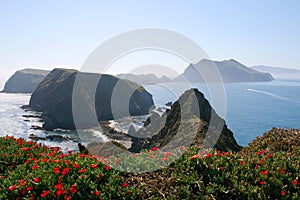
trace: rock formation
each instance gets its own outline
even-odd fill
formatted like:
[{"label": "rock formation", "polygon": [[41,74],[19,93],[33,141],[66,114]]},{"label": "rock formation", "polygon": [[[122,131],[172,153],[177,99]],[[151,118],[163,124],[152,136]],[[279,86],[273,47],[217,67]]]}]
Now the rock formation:
[{"label": "rock formation", "polygon": [[[47,130],[52,130],[56,128],[68,129],[83,128],[90,128],[98,125],[98,122],[108,120],[115,119],[115,117],[122,117],[130,115],[144,115],[149,113],[149,110],[153,103],[152,95],[147,92],[142,86],[127,80],[120,79],[111,75],[86,73],[82,73],[75,70],[65,69],[54,69],[39,85],[32,95],[30,101],[29,107],[35,110],[43,113],[42,116],[44,123],[43,127]],[[78,107],[82,120],[75,126],[72,107],[74,105]],[[79,80],[76,88],[76,98],[74,101],[73,90],[75,80],[77,76],[81,76],[85,78]],[[96,123],[93,119],[94,113],[96,113]],[[93,95],[93,87],[97,87],[95,89],[96,93]],[[111,106],[115,106],[114,113]],[[126,108],[128,108],[126,113]]]},{"label": "rock formation", "polygon": [[242,148],[237,143],[233,136],[233,134],[227,127],[224,120],[220,117],[217,114],[204,97],[205,96],[196,89],[190,89],[183,94],[177,101],[172,104],[171,109],[162,115],[161,117],[157,115],[153,115],[151,122],[147,127],[140,129],[136,132],[134,128],[131,128],[128,134],[132,137],[132,144],[130,151],[135,152],[139,152],[143,149],[150,149],[154,147],[168,151],[169,150],[180,146],[199,145],[205,148],[212,147],[225,151],[231,150],[238,151]]}]

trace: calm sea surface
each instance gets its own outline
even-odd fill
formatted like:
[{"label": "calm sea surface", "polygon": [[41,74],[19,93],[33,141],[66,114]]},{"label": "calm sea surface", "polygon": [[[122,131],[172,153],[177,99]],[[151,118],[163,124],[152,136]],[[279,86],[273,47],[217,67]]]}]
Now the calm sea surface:
[{"label": "calm sea surface", "polygon": [[[228,127],[232,130],[237,141],[240,145],[245,146],[258,136],[269,130],[273,127],[290,128],[300,128],[300,82],[283,82],[276,81],[264,83],[234,83],[225,85],[225,102],[224,102],[226,113],[221,115],[225,117]],[[0,93],[0,136],[11,135],[18,137],[28,138],[29,134],[33,134],[42,136],[56,134],[62,134],[71,137],[78,137],[77,133],[46,132],[39,130],[33,130],[29,128],[33,125],[43,125],[35,118],[29,118],[29,122],[22,116],[33,114],[20,109],[20,106],[28,104],[30,98],[30,94],[10,94]],[[156,104],[163,105],[168,102],[176,100],[189,86],[184,85],[177,83],[169,83],[162,85],[146,85],[145,88],[152,94]],[[72,141],[51,141],[47,140],[42,142],[51,146],[58,146],[65,150],[77,148],[77,143]],[[198,83],[193,83],[190,87],[195,87],[205,94],[206,98],[210,100],[210,93],[204,84]],[[98,137],[104,140],[108,139],[97,131],[90,130],[94,137]]]}]

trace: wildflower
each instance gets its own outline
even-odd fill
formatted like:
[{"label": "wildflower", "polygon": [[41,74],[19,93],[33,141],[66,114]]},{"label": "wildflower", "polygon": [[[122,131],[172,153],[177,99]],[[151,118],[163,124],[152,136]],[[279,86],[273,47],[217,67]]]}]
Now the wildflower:
[{"label": "wildflower", "polygon": [[86,172],[86,169],[81,169],[77,172],[84,173]]},{"label": "wildflower", "polygon": [[262,171],[261,174],[264,175],[268,174],[268,171],[264,170],[266,171]]},{"label": "wildflower", "polygon": [[205,158],[210,158],[212,155],[212,153],[208,153],[210,154],[207,154]]},{"label": "wildflower", "polygon": [[33,188],[33,186],[30,186],[26,188],[27,191],[31,191]]},{"label": "wildflower", "polygon": [[105,170],[108,170],[106,171],[110,170],[110,166],[105,166]]},{"label": "wildflower", "polygon": [[99,178],[103,178],[105,176],[103,174],[99,174],[98,176]]},{"label": "wildflower", "polygon": [[292,181],[293,186],[294,185],[297,185],[298,184],[298,180],[296,179]]},{"label": "wildflower", "polygon": [[222,170],[225,170],[225,167],[223,166],[219,168]]},{"label": "wildflower", "polygon": [[263,185],[265,184],[265,181],[261,181],[260,184]]},{"label": "wildflower", "polygon": [[282,197],[283,196],[287,195],[286,194],[286,193],[283,189],[281,192]]},{"label": "wildflower", "polygon": [[7,190],[11,191],[15,190],[17,187],[17,185],[14,185],[7,188],[9,189]]},{"label": "wildflower", "polygon": [[63,184],[59,183],[55,185],[55,188],[59,190],[60,189],[62,189],[62,185]]},{"label": "wildflower", "polygon": [[99,196],[101,192],[97,190],[94,192],[94,195],[98,196],[98,194]]},{"label": "wildflower", "polygon": [[65,200],[69,200],[73,197],[69,196],[64,196],[64,198]]},{"label": "wildflower", "polygon": [[36,178],[35,179],[34,177],[33,182],[38,183],[39,182],[41,178],[39,177]]},{"label": "wildflower", "polygon": [[96,164],[91,164],[90,167],[94,169],[94,168],[98,168],[98,165]]},{"label": "wildflower", "polygon": [[198,159],[199,158],[199,154],[197,154],[190,157],[191,161],[193,159]]},{"label": "wildflower", "polygon": [[281,174],[285,174],[285,170],[281,170],[280,172]]},{"label": "wildflower", "polygon": [[169,159],[165,157],[161,159],[164,161],[167,161]]},{"label": "wildflower", "polygon": [[41,197],[46,197],[49,193],[50,195],[50,190],[45,190],[47,191],[43,191],[43,194],[42,192]]},{"label": "wildflower", "polygon": [[59,189],[57,192],[58,197],[59,196],[65,194],[66,194],[66,190]]},{"label": "wildflower", "polygon": [[239,164],[242,165],[245,163],[242,161],[240,161]]},{"label": "wildflower", "polygon": [[123,187],[127,187],[128,185],[128,183],[126,182],[122,184]]},{"label": "wildflower", "polygon": [[157,151],[158,149],[158,147],[154,147],[150,149],[153,151]]},{"label": "wildflower", "polygon": [[25,148],[20,148],[20,150],[25,151],[30,151],[32,149],[29,147],[23,147]]},{"label": "wildflower", "polygon": [[64,168],[62,172],[61,173],[62,175],[66,175],[70,169],[71,168]]},{"label": "wildflower", "polygon": [[73,168],[79,168],[80,166],[80,164],[73,164],[73,166],[72,164]]},{"label": "wildflower", "polygon": [[60,167],[56,167],[53,171],[54,173],[58,174],[60,170]]},{"label": "wildflower", "polygon": [[73,185],[69,187],[71,188],[69,188],[72,194],[74,194],[78,191],[77,190],[76,184]]},{"label": "wildflower", "polygon": [[38,166],[34,165],[36,166],[32,166],[33,171],[34,170],[38,169]]}]

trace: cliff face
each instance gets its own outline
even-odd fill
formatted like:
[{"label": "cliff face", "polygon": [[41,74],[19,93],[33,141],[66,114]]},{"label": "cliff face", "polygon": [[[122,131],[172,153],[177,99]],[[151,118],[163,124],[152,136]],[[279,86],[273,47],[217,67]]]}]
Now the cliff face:
[{"label": "cliff face", "polygon": [[[114,119],[116,113],[111,109],[112,105],[112,95],[114,95],[113,101],[116,111],[121,110],[117,113],[117,117],[123,117],[129,115],[141,115],[148,114],[150,108],[153,104],[152,95],[147,92],[144,88],[130,81],[120,79],[110,75],[105,75],[86,73],[80,73],[80,76],[85,77],[79,81],[76,90],[78,99],[74,103],[72,99],[74,83],[76,78],[79,74],[79,72],[75,70],[59,69],[54,69],[39,85],[31,97],[29,106],[38,111],[43,112],[42,116],[45,122],[43,127],[47,130],[52,130],[56,128],[71,129],[75,129],[75,124],[72,109],[72,104],[78,106],[82,120],[77,128],[90,128],[97,125],[92,119],[94,109],[96,112],[97,122]],[[97,83],[96,88],[95,99],[92,96],[92,87],[96,87],[92,84]],[[125,108],[129,106],[129,113],[121,109]],[[117,91],[114,87],[118,84]]]},{"label": "cliff face", "polygon": [[5,83],[4,90],[1,92],[10,93],[32,93],[36,89],[39,84],[46,76],[50,71],[43,70],[29,69],[25,69],[15,72],[16,73],[9,78],[9,80]]},{"label": "cliff face", "polygon": [[132,127],[129,132],[132,138],[132,145],[130,151],[135,152],[139,152],[143,149],[149,149],[153,147],[157,147],[161,149],[168,150],[179,146],[200,145],[205,148],[208,147],[214,147],[220,150],[225,151],[231,150],[238,151],[242,148],[237,143],[233,136],[233,134],[227,127],[224,120],[218,116],[207,100],[205,99],[203,94],[196,89],[190,89],[183,94],[171,107],[172,108],[160,117],[156,114],[152,115],[151,123],[146,127],[135,132],[135,131]]},{"label": "cliff face", "polygon": [[[217,80],[217,73],[219,73],[225,83],[232,82],[265,82],[275,80],[270,73],[263,73],[247,67],[244,65],[232,59],[230,60],[219,61],[215,61],[204,59],[199,62],[195,64],[192,64],[185,69],[184,73],[177,77],[177,80],[181,80],[184,78],[189,81],[194,82],[204,82],[203,78],[199,72],[200,72],[206,75],[206,81],[211,82]],[[214,71],[215,67],[219,72]]]}]

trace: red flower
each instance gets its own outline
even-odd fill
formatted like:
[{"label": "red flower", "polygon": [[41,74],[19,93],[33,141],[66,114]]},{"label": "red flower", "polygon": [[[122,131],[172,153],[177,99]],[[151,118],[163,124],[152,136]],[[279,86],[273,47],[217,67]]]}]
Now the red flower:
[{"label": "red flower", "polygon": [[71,188],[69,188],[72,194],[74,194],[78,191],[77,190],[76,184],[73,185],[69,187]]},{"label": "red flower", "polygon": [[122,184],[123,187],[127,187],[128,185],[128,183],[126,182]]},{"label": "red flower", "polygon": [[263,181],[261,181],[260,184],[263,185],[266,183]]},{"label": "red flower", "polygon": [[223,166],[219,168],[222,170],[225,170],[225,167]]},{"label": "red flower", "polygon": [[54,173],[58,174],[60,170],[60,167],[56,167],[53,171]]},{"label": "red flower", "polygon": [[69,196],[64,196],[64,198],[65,200],[69,200],[73,197]]},{"label": "red flower", "polygon": [[294,185],[297,185],[298,184],[298,180],[296,179],[292,181],[293,186]]},{"label": "red flower", "polygon": [[30,147],[26,147],[24,148],[20,148],[20,150],[25,151],[30,151],[32,149]]},{"label": "red flower", "polygon": [[7,188],[9,189],[7,190],[11,191],[15,190],[17,187],[17,185],[14,185]]},{"label": "red flower", "polygon": [[59,196],[65,194],[66,194],[66,190],[61,190],[60,188],[57,192],[58,197]]},{"label": "red flower", "polygon": [[33,178],[33,182],[38,183],[39,182],[41,178],[39,177],[38,177],[34,179]]},{"label": "red flower", "polygon": [[42,197],[46,197],[49,193],[50,195],[50,190],[48,190],[44,191],[41,195]]},{"label": "red flower", "polygon": [[73,164],[73,166],[72,164],[73,168],[79,168],[80,166],[80,164]]},{"label": "red flower", "polygon": [[245,163],[242,161],[240,161],[239,164],[242,165]]},{"label": "red flower", "polygon": [[153,151],[157,151],[158,149],[158,147],[154,147],[150,149]]},{"label": "red flower", "polygon": [[100,195],[101,192],[97,190],[98,191],[96,191],[93,193],[97,196]]},{"label": "red flower", "polygon": [[96,164],[91,164],[90,167],[93,168],[98,168],[98,165]]},{"label": "red flower", "polygon": [[280,172],[281,174],[285,174],[285,170],[281,170]]},{"label": "red flower", "polygon": [[62,189],[62,185],[63,184],[59,183],[55,185],[55,188],[59,190],[60,189]]},{"label": "red flower", "polygon": [[199,158],[199,154],[197,154],[190,157],[191,161],[193,159],[198,159]]},{"label": "red flower", "polygon": [[110,170],[110,166],[105,166],[105,170],[108,170],[106,171]]},{"label": "red flower", "polygon": [[264,170],[266,171],[262,171],[261,174],[264,175],[268,174],[268,171]]},{"label": "red flower", "polygon": [[103,178],[105,176],[103,174],[99,174],[98,176],[99,178]]},{"label": "red flower", "polygon": [[168,159],[169,158],[165,157],[161,159],[164,161],[167,161]]},{"label": "red flower", "polygon": [[86,169],[81,169],[77,172],[84,173],[86,172]]},{"label": "red flower", "polygon": [[66,175],[70,169],[71,168],[64,168],[64,169],[61,173],[62,175]]},{"label": "red flower", "polygon": [[27,191],[31,191],[33,188],[33,186],[30,186],[26,188]]},{"label": "red flower", "polygon": [[32,166],[33,171],[34,170],[38,169],[38,166],[34,165],[36,166]]},{"label": "red flower", "polygon": [[283,196],[287,195],[286,194],[286,193],[283,189],[281,192],[282,197]]},{"label": "red flower", "polygon": [[212,153],[210,153],[206,155],[206,158],[210,158],[212,155]]}]

